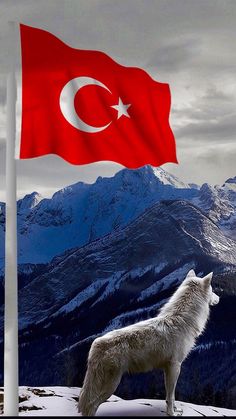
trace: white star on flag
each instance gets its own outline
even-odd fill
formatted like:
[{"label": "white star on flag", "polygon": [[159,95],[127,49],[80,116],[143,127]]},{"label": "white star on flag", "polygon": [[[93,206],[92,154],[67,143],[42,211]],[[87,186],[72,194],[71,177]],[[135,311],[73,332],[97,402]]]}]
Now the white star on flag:
[{"label": "white star on flag", "polygon": [[127,111],[128,109],[131,105],[132,104],[124,104],[121,99],[120,97],[119,100],[118,105],[112,105],[111,107],[115,109],[116,111],[117,109],[118,114],[117,119],[118,119],[123,115],[130,118],[130,116]]}]

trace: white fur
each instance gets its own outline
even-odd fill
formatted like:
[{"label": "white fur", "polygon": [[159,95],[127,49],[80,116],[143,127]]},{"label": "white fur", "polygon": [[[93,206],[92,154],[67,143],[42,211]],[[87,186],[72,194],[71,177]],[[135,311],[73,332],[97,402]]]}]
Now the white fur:
[{"label": "white fur", "polygon": [[79,400],[79,409],[83,416],[93,416],[102,402],[109,398],[116,389],[124,373],[146,372],[158,367],[164,370],[166,391],[167,413],[176,416],[182,414],[175,408],[175,389],[182,363],[194,345],[196,339],[203,331],[209,315],[209,306],[219,303],[219,297],[213,293],[211,285],[212,272],[203,278],[198,278],[192,269],[175,293],[163,307],[157,317],[142,321],[127,327],[112,331],[94,340],[88,356],[88,367]]}]

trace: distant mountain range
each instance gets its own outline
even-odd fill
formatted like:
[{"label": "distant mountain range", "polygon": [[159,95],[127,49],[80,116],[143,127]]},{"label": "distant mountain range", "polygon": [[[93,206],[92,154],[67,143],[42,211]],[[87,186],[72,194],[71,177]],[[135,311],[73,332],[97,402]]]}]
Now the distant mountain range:
[{"label": "distant mountain range", "polygon": [[[202,187],[185,184],[163,170],[147,166],[137,170],[122,170],[112,178],[100,178],[92,185],[79,183],[59,191],[50,199],[43,199],[34,193],[18,201],[19,259],[19,274],[20,380],[23,385],[81,385],[85,369],[88,350],[93,339],[106,331],[154,316],[184,278],[188,270],[194,268],[199,275],[214,271],[214,287],[221,297],[220,304],[212,309],[211,321],[192,354],[185,364],[178,388],[180,398],[202,403],[205,392],[213,397],[209,403],[232,407],[235,399],[236,373],[232,368],[235,363],[236,336],[234,322],[236,315],[236,247],[235,234],[236,178],[230,179],[222,186],[211,187],[205,183]],[[156,381],[156,373],[131,378],[125,376],[117,392],[124,397],[160,396],[162,382]],[[4,232],[4,205],[2,205],[1,227]]]},{"label": "distant mountain range", "polygon": [[[183,199],[193,203],[205,212],[209,218],[216,223],[232,238],[236,238],[236,178],[227,180],[223,186],[212,187],[206,183],[201,187],[191,184],[185,184],[161,168],[153,168],[149,165],[136,170],[123,169],[111,178],[98,178],[94,184],[87,184],[80,182],[65,188],[55,193],[51,199],[45,199],[36,192],[31,193],[18,201],[18,246],[19,252],[18,259],[20,264],[36,264],[49,262],[54,256],[63,252],[68,249],[84,245],[118,228],[123,227],[133,220],[152,205],[163,200]],[[4,203],[0,203],[0,269],[4,264],[4,241],[5,207]]]}]

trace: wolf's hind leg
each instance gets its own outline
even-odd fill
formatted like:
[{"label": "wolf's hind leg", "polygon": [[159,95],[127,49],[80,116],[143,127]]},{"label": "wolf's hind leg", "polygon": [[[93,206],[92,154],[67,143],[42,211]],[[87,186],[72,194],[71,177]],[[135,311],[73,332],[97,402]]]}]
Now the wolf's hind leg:
[{"label": "wolf's hind leg", "polygon": [[180,372],[180,363],[176,362],[171,362],[173,363],[168,364],[164,371],[165,379],[166,396],[167,410],[167,414],[171,416],[181,416],[183,412],[182,410],[178,410],[176,406],[175,405],[175,390],[177,382]]},{"label": "wolf's hind leg", "polygon": [[99,404],[103,403],[104,402],[114,393],[118,386],[121,380],[122,376],[122,374],[119,369],[114,369],[116,368],[108,370],[106,375],[105,376],[104,384],[102,390],[100,394],[99,400]]}]

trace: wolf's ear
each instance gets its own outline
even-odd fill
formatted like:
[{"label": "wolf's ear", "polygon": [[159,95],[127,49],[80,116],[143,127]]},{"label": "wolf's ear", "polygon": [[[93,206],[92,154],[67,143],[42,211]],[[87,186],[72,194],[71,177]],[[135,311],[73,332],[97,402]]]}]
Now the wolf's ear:
[{"label": "wolf's ear", "polygon": [[192,268],[188,273],[186,277],[186,278],[195,277],[196,277],[196,274],[194,270]]},{"label": "wolf's ear", "polygon": [[203,278],[202,280],[204,281],[204,285],[206,288],[210,287],[212,279],[213,273],[212,271],[211,273],[210,273],[204,277]]}]

